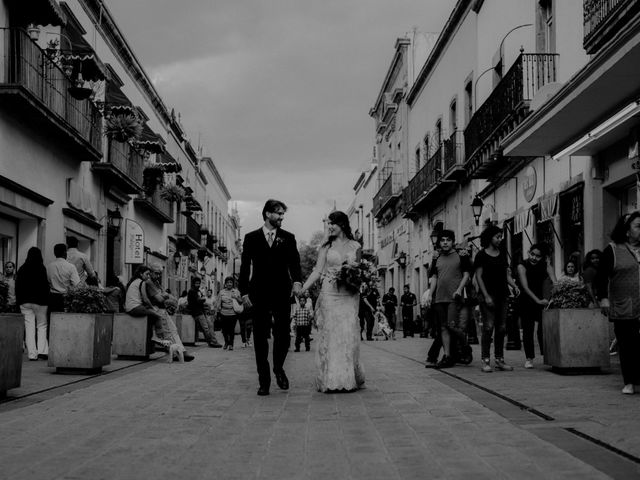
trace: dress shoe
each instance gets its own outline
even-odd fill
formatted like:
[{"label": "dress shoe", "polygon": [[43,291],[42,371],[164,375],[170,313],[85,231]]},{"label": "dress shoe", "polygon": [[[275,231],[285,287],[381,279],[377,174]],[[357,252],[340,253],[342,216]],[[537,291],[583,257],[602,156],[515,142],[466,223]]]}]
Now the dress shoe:
[{"label": "dress shoe", "polygon": [[185,362],[190,362],[194,360],[195,358],[195,356],[185,351],[183,354],[183,358]]},{"label": "dress shoe", "polygon": [[211,342],[207,345],[211,348],[222,348],[222,345],[220,343],[216,342]]},{"label": "dress shoe", "polygon": [[260,396],[265,396],[269,395],[269,388],[267,387],[260,387],[257,392],[257,395]]},{"label": "dress shoe", "polygon": [[455,366],[455,361],[452,357],[445,355],[444,355],[436,365],[436,369],[440,369],[449,368]]},{"label": "dress shoe", "polygon": [[289,382],[287,377],[284,371],[275,374],[276,380],[276,382],[279,388],[283,390],[288,390],[289,388]]},{"label": "dress shoe", "polygon": [[46,354],[38,354],[38,359],[47,360],[48,360],[48,355]]}]

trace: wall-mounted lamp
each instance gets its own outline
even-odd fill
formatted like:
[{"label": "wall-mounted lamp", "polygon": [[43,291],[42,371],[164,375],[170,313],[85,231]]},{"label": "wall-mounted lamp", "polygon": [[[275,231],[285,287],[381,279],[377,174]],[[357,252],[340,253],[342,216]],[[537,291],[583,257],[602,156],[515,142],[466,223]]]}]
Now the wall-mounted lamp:
[{"label": "wall-mounted lamp", "polygon": [[39,27],[37,25],[33,24],[29,24],[27,28],[27,32],[31,40],[37,42],[39,39],[41,31]]},{"label": "wall-mounted lamp", "polygon": [[123,220],[121,213],[117,205],[114,210],[107,210],[107,214],[108,228],[115,232],[117,234],[120,230],[121,225]]},{"label": "wall-mounted lamp", "polygon": [[471,204],[472,212],[475,221],[475,225],[479,227],[480,221],[480,217],[481,217],[484,204],[481,198],[477,195],[476,195]]},{"label": "wall-mounted lamp", "polygon": [[431,233],[430,235],[430,239],[434,248],[436,248],[438,243],[439,236],[439,232],[438,231],[434,229]]},{"label": "wall-mounted lamp", "polygon": [[176,269],[180,264],[181,260],[181,256],[180,252],[176,252],[173,257],[174,265],[175,263]]},{"label": "wall-mounted lamp", "polygon": [[401,252],[396,261],[397,261],[398,265],[402,267],[405,267],[407,262],[406,257],[406,253],[402,252]]}]

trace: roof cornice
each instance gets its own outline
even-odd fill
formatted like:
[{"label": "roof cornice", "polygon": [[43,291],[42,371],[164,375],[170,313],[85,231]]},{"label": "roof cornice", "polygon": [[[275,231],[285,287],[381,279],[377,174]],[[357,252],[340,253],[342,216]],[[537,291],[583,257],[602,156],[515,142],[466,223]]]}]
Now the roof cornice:
[{"label": "roof cornice", "polygon": [[168,126],[171,124],[171,118],[170,111],[164,103],[141,64],[116,23],[111,13],[108,9],[103,0],[79,0],[80,4],[92,21],[95,27],[100,33],[111,48],[114,55],[120,60],[127,71],[158,114]]},{"label": "roof cornice", "polygon": [[199,163],[207,165],[224,194],[225,194],[228,201],[232,198],[230,193],[227,188],[224,181],[221,176],[211,157],[202,157]]},{"label": "roof cornice", "polygon": [[394,56],[388,69],[380,91],[373,106],[369,111],[369,115],[373,117],[375,112],[377,111],[384,94],[388,87],[389,82],[397,65],[406,49],[411,42],[409,38],[405,37],[401,37],[396,39]]},{"label": "roof cornice", "polygon": [[418,94],[422,89],[429,75],[443,53],[447,45],[457,29],[460,23],[466,16],[469,10],[476,5],[475,0],[458,0],[435,44],[409,91],[407,98],[407,104],[411,107]]}]

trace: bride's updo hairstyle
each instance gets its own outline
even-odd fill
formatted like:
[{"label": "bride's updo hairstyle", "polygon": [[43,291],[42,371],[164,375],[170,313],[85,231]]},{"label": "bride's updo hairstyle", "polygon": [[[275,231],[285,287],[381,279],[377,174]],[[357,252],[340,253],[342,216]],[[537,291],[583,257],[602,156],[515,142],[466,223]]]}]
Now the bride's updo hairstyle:
[{"label": "bride's updo hairstyle", "polygon": [[[328,219],[332,223],[339,226],[343,232],[346,238],[350,240],[354,240],[354,236],[353,236],[349,222],[348,216],[344,212],[340,211],[334,211],[329,214]],[[330,236],[324,246],[330,246],[335,238],[335,236]]]}]

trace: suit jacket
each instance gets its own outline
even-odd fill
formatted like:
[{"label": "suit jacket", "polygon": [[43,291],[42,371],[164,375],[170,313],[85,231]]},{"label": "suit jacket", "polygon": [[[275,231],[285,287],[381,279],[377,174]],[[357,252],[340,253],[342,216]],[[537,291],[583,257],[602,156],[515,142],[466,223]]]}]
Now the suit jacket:
[{"label": "suit jacket", "polygon": [[293,282],[302,282],[302,277],[299,255],[295,235],[278,228],[271,248],[264,235],[262,227],[245,235],[241,260],[239,283],[239,289],[242,295],[248,294],[253,303],[275,305],[289,302]]}]

